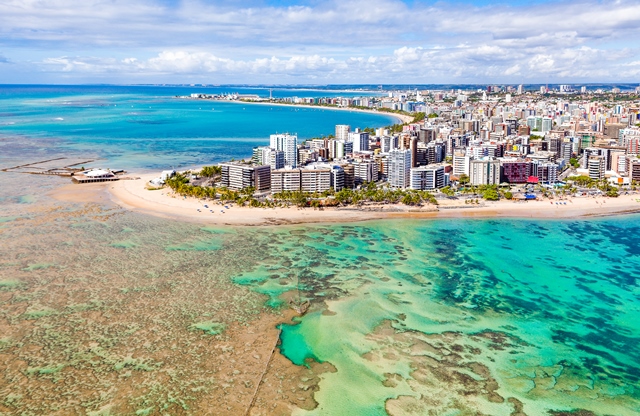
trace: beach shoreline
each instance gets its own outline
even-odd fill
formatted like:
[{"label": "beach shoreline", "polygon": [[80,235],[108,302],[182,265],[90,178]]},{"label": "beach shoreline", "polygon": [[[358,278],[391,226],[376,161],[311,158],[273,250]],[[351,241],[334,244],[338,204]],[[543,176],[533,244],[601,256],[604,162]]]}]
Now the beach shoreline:
[{"label": "beach shoreline", "polygon": [[409,206],[398,204],[352,206],[320,209],[291,207],[281,208],[261,208],[239,207],[232,203],[223,204],[218,200],[203,200],[175,195],[170,188],[147,190],[147,183],[154,175],[144,174],[134,179],[125,179],[112,183],[81,185],[70,184],[51,191],[50,195],[56,199],[67,201],[103,203],[108,200],[128,210],[163,218],[219,226],[266,226],[294,224],[348,223],[375,220],[398,219],[489,219],[493,218],[514,219],[564,219],[591,218],[640,213],[639,195],[622,195],[617,198],[599,197],[574,197],[561,200],[541,200],[522,202],[503,200],[493,202],[484,201],[477,205],[465,204],[465,199],[439,201],[439,205]]},{"label": "beach shoreline", "polygon": [[[338,107],[314,105],[294,103],[290,104],[254,101],[225,100],[219,99],[197,99],[200,100],[204,100],[240,104],[260,105],[269,106],[274,106],[294,108],[307,108],[316,109],[341,111],[365,113],[379,115],[389,116],[395,118],[401,124],[407,124],[413,122],[413,117],[407,115],[388,112],[378,111],[373,109],[369,110],[347,107]],[[183,98],[186,99],[193,99],[191,98]]]}]

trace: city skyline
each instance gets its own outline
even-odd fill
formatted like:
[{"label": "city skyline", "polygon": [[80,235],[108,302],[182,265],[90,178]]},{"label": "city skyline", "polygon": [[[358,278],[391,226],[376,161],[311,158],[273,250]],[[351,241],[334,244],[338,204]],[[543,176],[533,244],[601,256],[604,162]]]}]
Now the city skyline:
[{"label": "city skyline", "polygon": [[346,83],[550,83],[637,82],[640,77],[640,53],[633,41],[640,33],[640,12],[635,1],[600,2],[596,1],[522,1],[506,3],[468,0],[454,3],[384,0],[344,2],[292,1],[248,1],[240,7],[229,1],[207,4],[203,2],[159,0],[124,2],[117,0],[108,3],[93,1],[78,5],[66,0],[52,2],[11,1],[0,4],[0,76],[5,83],[211,83],[222,84],[245,83],[335,84]]}]

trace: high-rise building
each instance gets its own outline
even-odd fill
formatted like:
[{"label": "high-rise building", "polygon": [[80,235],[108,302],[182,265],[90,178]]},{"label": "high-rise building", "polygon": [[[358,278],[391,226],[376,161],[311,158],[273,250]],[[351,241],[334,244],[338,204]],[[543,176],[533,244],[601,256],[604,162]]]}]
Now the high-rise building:
[{"label": "high-rise building", "polygon": [[589,157],[587,164],[588,171],[590,179],[596,180],[600,180],[604,178],[605,171],[606,167],[606,160],[604,156],[596,156],[594,155]]},{"label": "high-rise building", "polygon": [[443,161],[445,157],[445,144],[442,142],[432,142],[426,145],[426,160],[427,164],[432,164],[439,163]]},{"label": "high-rise building", "polygon": [[271,171],[271,193],[278,193],[284,191],[299,191],[301,188],[301,169],[297,168],[292,169],[289,168]]},{"label": "high-rise building", "polygon": [[610,169],[621,175],[626,173],[626,155],[624,150],[617,149],[619,150],[614,150],[610,151]]},{"label": "high-rise building", "polygon": [[[318,161],[319,153],[317,150],[314,150],[307,148],[298,148],[298,165],[302,166],[310,162]],[[283,161],[283,167],[284,165],[284,155],[282,159]]]},{"label": "high-rise building", "polygon": [[410,169],[410,188],[414,190],[432,190],[441,188],[445,186],[445,174],[443,166],[432,166],[415,167]]},{"label": "high-rise building", "polygon": [[297,167],[298,163],[297,156],[298,156],[297,147],[297,136],[288,134],[274,134],[270,136],[270,148],[284,152],[284,158],[285,166],[293,167]]},{"label": "high-rise building", "polygon": [[568,161],[572,158],[573,154],[573,144],[570,140],[566,139],[563,139],[565,140],[561,143],[560,154],[560,158],[565,160]]},{"label": "high-rise building", "polygon": [[237,190],[241,190],[246,188],[253,187],[258,191],[262,191],[269,190],[271,186],[271,170],[269,166],[249,165],[238,162],[221,163],[221,185],[230,189]]},{"label": "high-rise building", "polygon": [[252,163],[259,165],[265,165],[269,166],[272,170],[284,168],[285,164],[285,156],[283,150],[276,150],[269,147],[263,146],[259,147],[254,147],[253,152],[252,159]]},{"label": "high-rise building", "polygon": [[531,163],[523,160],[514,159],[510,160],[501,160],[502,177],[502,181],[510,183],[526,183],[528,179],[531,174]]},{"label": "high-rise building", "polygon": [[527,119],[527,125],[530,129],[532,132],[541,131],[542,131],[542,117],[533,116],[529,116]]},{"label": "high-rise building", "polygon": [[389,152],[388,159],[388,181],[391,186],[397,188],[407,188],[410,183],[411,155],[411,151],[408,149],[402,150],[394,149]]},{"label": "high-rise building", "polygon": [[375,182],[378,180],[379,170],[379,164],[373,161],[363,161],[354,164],[354,174],[355,182],[357,185],[368,182]]},{"label": "high-rise building", "polygon": [[640,184],[640,159],[634,158],[628,161],[628,169],[629,175],[628,173],[629,178],[632,183]]},{"label": "high-rise building", "polygon": [[301,169],[301,191],[311,193],[328,191],[331,187],[331,169]]},{"label": "high-rise building", "polygon": [[388,153],[390,150],[399,148],[398,147],[398,136],[384,136],[380,139],[381,143],[381,152],[384,153]]},{"label": "high-rise building", "polygon": [[355,186],[355,165],[351,163],[345,163],[340,165],[342,168],[344,172],[344,187],[349,189],[353,189]]},{"label": "high-rise building", "polygon": [[546,162],[534,160],[531,165],[531,176],[537,177],[539,182],[542,183],[544,182],[553,183],[557,182],[558,178],[558,165],[554,163],[550,162]]},{"label": "high-rise building", "polygon": [[350,130],[350,126],[348,125],[336,125],[335,128],[335,139],[338,140],[348,141],[349,137],[348,137]]},{"label": "high-rise building", "polygon": [[348,154],[353,153],[353,143],[348,141],[338,140],[329,140],[329,152],[330,158],[335,159],[339,159],[344,158]]},{"label": "high-rise building", "polygon": [[453,154],[452,160],[453,170],[452,172],[454,176],[460,177],[462,175],[469,175],[471,157],[467,155],[465,149],[456,149]]},{"label": "high-rise building", "polygon": [[356,132],[354,133],[348,133],[349,141],[353,143],[353,152],[358,152],[369,151],[369,133],[363,132]]},{"label": "high-rise building", "polygon": [[470,181],[472,185],[494,185],[500,183],[500,162],[489,157],[470,161]]},{"label": "high-rise building", "polygon": [[582,168],[584,169],[588,169],[588,161],[590,157],[595,156],[599,156],[603,155],[603,150],[605,149],[593,147],[589,147],[584,149],[584,156],[582,162]]}]

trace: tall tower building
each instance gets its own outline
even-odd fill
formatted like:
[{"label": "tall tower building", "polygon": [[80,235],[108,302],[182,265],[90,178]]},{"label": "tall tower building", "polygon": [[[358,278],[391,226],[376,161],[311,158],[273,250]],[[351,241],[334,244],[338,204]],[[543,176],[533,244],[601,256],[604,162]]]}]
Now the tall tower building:
[{"label": "tall tower building", "polygon": [[355,133],[348,133],[349,141],[353,143],[353,152],[360,152],[369,150],[369,133],[363,132],[357,132]]},{"label": "tall tower building", "polygon": [[297,135],[292,135],[288,134],[274,134],[270,136],[270,146],[272,149],[279,150],[284,152],[284,160],[285,166],[293,167],[297,167]]},{"label": "tall tower building", "polygon": [[409,187],[410,183],[411,155],[411,149],[400,150],[394,149],[389,152],[388,161],[388,181],[391,186],[397,188],[405,188]]},{"label": "tall tower building", "polygon": [[335,136],[336,140],[340,140],[347,141],[349,138],[350,126],[348,125],[336,125],[335,130]]}]

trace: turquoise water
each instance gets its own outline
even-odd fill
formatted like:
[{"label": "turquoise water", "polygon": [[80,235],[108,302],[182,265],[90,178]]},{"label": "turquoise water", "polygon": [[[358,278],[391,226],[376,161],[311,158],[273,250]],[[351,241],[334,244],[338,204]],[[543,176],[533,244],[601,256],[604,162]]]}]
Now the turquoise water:
[{"label": "turquoise water", "polygon": [[[158,407],[190,383],[199,389],[211,381],[207,365],[223,356],[200,354],[191,346],[203,337],[209,349],[219,347],[201,328],[250,324],[259,311],[286,308],[289,299],[310,299],[310,313],[282,329],[280,351],[295,367],[317,369],[316,361],[337,370],[321,374],[313,414],[345,415],[410,414],[469,414],[506,415],[521,411],[528,415],[582,409],[599,414],[632,415],[640,413],[640,273],[640,216],[574,221],[485,220],[383,221],[344,225],[218,229],[142,216],[121,209],[52,201],[45,192],[67,182],[58,178],[1,172],[0,201],[0,296],[7,332],[0,341],[7,363],[27,363],[29,368],[58,369],[61,362],[74,364],[56,373],[61,383],[31,378],[20,384],[0,384],[0,391],[19,394],[24,385],[30,390],[12,410],[40,409],[35,414],[55,413],[64,397],[74,398],[68,409],[96,411],[111,404],[115,414],[127,414],[148,402]],[[190,89],[111,87],[0,87],[0,163],[3,167],[59,156],[99,156],[112,167],[152,169],[205,163],[248,156],[251,146],[265,143],[272,131],[291,130],[303,137],[333,132],[333,124],[382,125],[392,122],[388,117],[367,114],[174,100],[171,95],[190,93]],[[126,383],[113,371],[115,357],[126,362],[134,355],[150,363],[175,361],[178,373],[168,365]],[[207,410],[211,401],[227,399],[211,390],[185,395],[196,408]],[[95,390],[95,381],[106,377],[114,383],[100,399],[82,394],[80,409],[74,395]],[[81,351],[97,338],[107,353],[95,362]],[[22,378],[24,368],[8,367],[6,380]],[[153,328],[130,338],[130,328]],[[249,348],[237,360],[251,360],[253,353]],[[170,375],[171,380],[160,386],[158,375]],[[229,376],[220,369],[213,377],[220,381]],[[261,366],[244,381],[254,381]],[[49,334],[52,327],[65,336]],[[186,341],[175,346],[175,337]]]},{"label": "turquoise water", "polygon": [[254,270],[235,279],[270,297],[269,305],[277,305],[282,294],[300,287],[302,298],[311,299],[314,307],[298,324],[283,326],[281,352],[297,365],[309,365],[314,361],[331,363],[338,371],[322,375],[315,414],[422,414],[461,414],[454,411],[490,414],[510,414],[520,402],[526,414],[545,414],[552,410],[585,409],[600,414],[632,415],[640,413],[640,291],[637,280],[640,267],[639,216],[591,221],[500,221],[476,220],[374,222],[363,225],[297,228],[269,235],[268,255]]},{"label": "turquoise water", "polygon": [[[278,132],[297,133],[300,140],[333,133],[336,124],[348,124],[354,127],[378,127],[392,124],[397,120],[392,116],[314,108],[302,108],[195,100],[175,99],[175,95],[187,95],[193,92],[219,93],[226,92],[255,93],[268,96],[269,90],[245,90],[217,88],[139,87],[104,87],[0,86],[0,136],[11,137],[18,135],[27,140],[42,140],[46,148],[62,154],[94,155],[106,160],[99,163],[114,168],[162,168],[211,163],[251,156],[251,147],[268,144],[269,135]],[[355,94],[318,91],[274,90],[274,96],[322,96]]]}]

